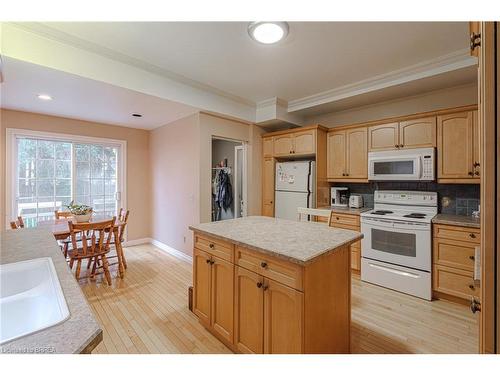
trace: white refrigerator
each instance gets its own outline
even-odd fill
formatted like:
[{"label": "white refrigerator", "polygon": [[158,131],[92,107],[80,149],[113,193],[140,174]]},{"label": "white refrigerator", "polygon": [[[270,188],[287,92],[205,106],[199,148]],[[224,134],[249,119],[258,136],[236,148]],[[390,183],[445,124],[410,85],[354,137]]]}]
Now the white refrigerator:
[{"label": "white refrigerator", "polygon": [[294,161],[292,162],[280,162],[276,163],[275,180],[275,217],[284,219],[297,220],[298,217],[297,208],[300,207],[314,208],[315,204],[314,189],[315,177],[315,161]]}]

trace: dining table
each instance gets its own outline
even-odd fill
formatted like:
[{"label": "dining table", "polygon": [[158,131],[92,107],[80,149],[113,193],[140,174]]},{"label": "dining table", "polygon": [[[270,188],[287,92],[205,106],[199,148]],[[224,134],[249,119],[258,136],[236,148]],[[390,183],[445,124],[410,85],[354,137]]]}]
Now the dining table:
[{"label": "dining table", "polygon": [[[70,237],[70,231],[68,222],[75,220],[70,217],[68,218],[64,218],[41,221],[37,223],[37,227],[45,228],[52,232],[56,240],[64,240]],[[126,261],[123,254],[123,250],[120,239],[120,229],[127,224],[116,217],[113,229],[113,235],[118,263],[118,273],[121,279],[124,277],[124,271],[127,267]],[[107,221],[112,219],[112,217],[103,215],[93,215],[89,221],[89,223],[93,223]]]}]

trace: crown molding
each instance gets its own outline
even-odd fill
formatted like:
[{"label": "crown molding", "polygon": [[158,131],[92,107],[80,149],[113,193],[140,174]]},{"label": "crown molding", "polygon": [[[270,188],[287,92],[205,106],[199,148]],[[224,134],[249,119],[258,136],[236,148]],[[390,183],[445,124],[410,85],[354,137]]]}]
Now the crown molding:
[{"label": "crown molding", "polygon": [[430,60],[401,69],[369,78],[358,82],[340,87],[302,98],[288,101],[288,111],[292,112],[301,110],[359,95],[406,83],[420,79],[472,66],[477,64],[477,59],[469,55],[469,49],[464,49]]},{"label": "crown molding", "polygon": [[11,25],[21,29],[52,40],[57,42],[62,43],[123,63],[189,86],[201,90],[207,91],[230,100],[246,105],[255,106],[255,102],[227,92],[176,73],[122,53],[116,51],[92,42],[87,41],[56,29],[39,22],[30,22],[26,23],[10,22]]}]

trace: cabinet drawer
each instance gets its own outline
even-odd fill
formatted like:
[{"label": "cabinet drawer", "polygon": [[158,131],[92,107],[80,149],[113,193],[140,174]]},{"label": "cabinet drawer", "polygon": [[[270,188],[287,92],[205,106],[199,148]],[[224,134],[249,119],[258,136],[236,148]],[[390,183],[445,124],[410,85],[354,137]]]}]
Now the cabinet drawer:
[{"label": "cabinet drawer", "polygon": [[474,286],[473,272],[439,265],[434,265],[433,288],[436,291],[462,298],[469,299],[473,296],[479,296],[479,287]]},{"label": "cabinet drawer", "polygon": [[433,229],[434,233],[434,237],[468,242],[478,244],[480,243],[480,229],[476,228],[469,228],[438,224],[434,224]]},{"label": "cabinet drawer", "polygon": [[232,262],[234,261],[234,245],[230,243],[211,237],[205,235],[195,234],[194,243],[194,247],[207,252],[222,259]]},{"label": "cabinet drawer", "polygon": [[274,258],[269,256],[237,246],[236,245],[235,256],[235,263],[240,266],[268,278],[279,282],[285,285],[301,291],[303,290],[303,270],[301,266]]},{"label": "cabinet drawer", "polygon": [[474,267],[474,263],[475,247],[480,245],[464,242],[460,242],[452,240],[439,238],[435,238],[433,246],[433,262],[440,265],[458,268],[470,271],[473,271]]},{"label": "cabinet drawer", "polygon": [[326,223],[328,223],[328,218],[326,217],[321,216],[317,216],[316,219],[317,222]]},{"label": "cabinet drawer", "polygon": [[[360,227],[360,218],[358,215],[340,214],[334,213],[331,218],[331,226],[338,227],[340,227],[339,225],[347,226]],[[347,228],[341,227],[342,228],[346,229],[350,229],[352,228]],[[355,230],[357,229],[352,229]]]}]

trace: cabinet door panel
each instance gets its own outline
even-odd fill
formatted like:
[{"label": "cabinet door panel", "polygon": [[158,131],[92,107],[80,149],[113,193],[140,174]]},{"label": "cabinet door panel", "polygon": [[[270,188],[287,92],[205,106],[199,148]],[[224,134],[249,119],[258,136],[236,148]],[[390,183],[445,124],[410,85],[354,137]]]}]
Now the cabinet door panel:
[{"label": "cabinet door panel", "polygon": [[436,117],[424,118],[400,122],[399,134],[400,144],[402,144],[404,148],[435,147],[436,146]]},{"label": "cabinet door panel", "polygon": [[372,126],[368,128],[368,146],[370,151],[390,150],[395,149],[397,144],[399,144],[399,123],[391,123]]},{"label": "cabinet door panel", "polygon": [[274,156],[278,157],[279,156],[287,156],[292,154],[293,148],[293,136],[289,134],[289,135],[276,136],[273,141],[274,145],[273,147],[274,149]]},{"label": "cabinet door panel", "polygon": [[463,179],[470,179],[473,167],[472,132],[472,113],[469,112],[438,116],[438,178]]},{"label": "cabinet door panel", "polygon": [[339,131],[337,132],[332,132],[328,134],[327,147],[327,178],[331,179],[336,178],[344,178],[343,174],[345,173],[346,161],[346,146],[345,131]]},{"label": "cabinet door panel", "polygon": [[263,283],[263,278],[257,274],[253,272],[235,265],[235,344],[239,351],[245,353],[263,354],[263,348],[263,291],[262,287],[258,287],[257,283]]},{"label": "cabinet door panel", "polygon": [[210,306],[211,300],[210,296],[211,292],[211,267],[209,263],[206,262],[210,260],[210,254],[195,248],[194,251],[194,256],[193,263],[194,261],[193,290],[193,311],[204,324],[209,325],[210,323]]},{"label": "cabinet door panel", "polygon": [[274,171],[275,167],[274,158],[265,158],[263,163],[263,169],[262,184],[263,188],[262,197],[262,201],[263,205],[262,210],[262,215],[267,216],[274,217],[274,199],[275,187],[274,183],[275,175]]},{"label": "cabinet door panel", "polygon": [[262,144],[263,150],[263,156],[266,157],[272,157],[273,155],[273,138],[271,137],[267,137],[269,138],[263,138],[263,146]]},{"label": "cabinet door panel", "polygon": [[293,149],[293,154],[297,155],[314,154],[316,150],[315,149],[315,130],[305,132],[301,132],[294,134]]},{"label": "cabinet door panel", "polygon": [[350,129],[346,131],[347,159],[347,174],[348,178],[353,178],[368,179],[368,162],[367,160],[368,156],[367,143],[367,128]]},{"label": "cabinet door panel", "polygon": [[473,121],[473,137],[472,135],[473,143],[473,159],[472,159],[474,167],[474,179],[480,180],[480,155],[481,149],[480,130],[478,118],[478,111],[472,111]]},{"label": "cabinet door panel", "polygon": [[303,349],[303,314],[304,302],[303,293],[266,278],[264,282],[267,288],[264,293],[264,353],[277,354],[295,354],[302,353]]},{"label": "cabinet door panel", "polygon": [[211,325],[215,331],[229,343],[232,344],[233,340],[234,323],[233,319],[234,315],[234,287],[234,265],[227,261],[214,257],[211,271],[212,291],[211,295],[212,299],[211,308]]}]

